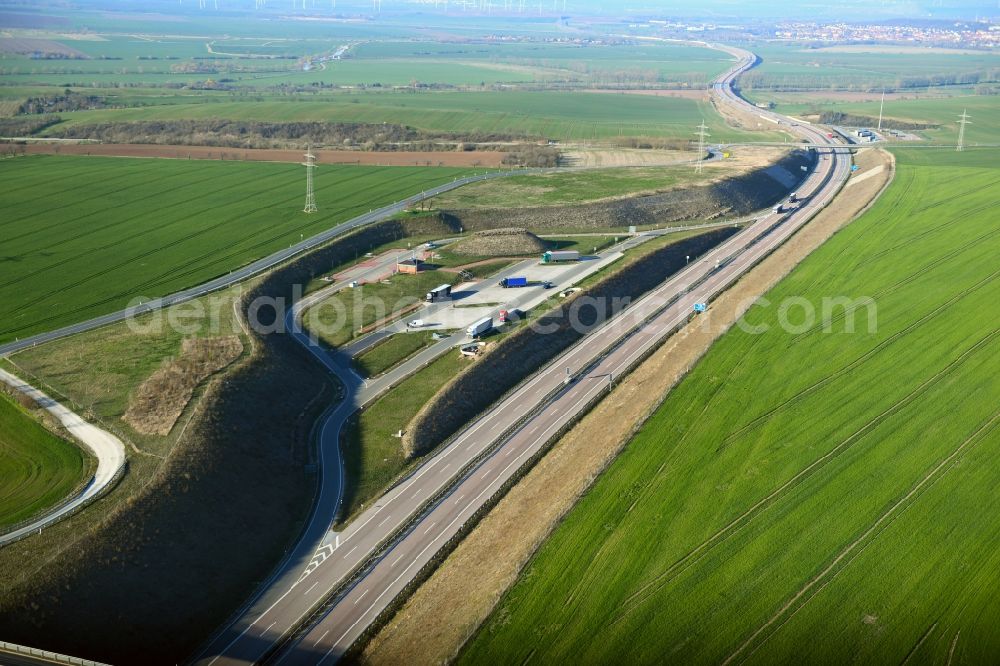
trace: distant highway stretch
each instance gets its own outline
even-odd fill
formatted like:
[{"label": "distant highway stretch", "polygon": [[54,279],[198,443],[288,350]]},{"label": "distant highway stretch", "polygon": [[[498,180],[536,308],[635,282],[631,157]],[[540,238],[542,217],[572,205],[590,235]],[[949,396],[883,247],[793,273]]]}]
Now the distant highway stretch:
[{"label": "distant highway stretch", "polygon": [[[822,152],[816,168],[799,190],[803,203],[789,213],[767,215],[677,275],[595,331],[520,386],[510,396],[487,412],[351,523],[343,533],[331,536],[272,602],[243,616],[201,655],[205,664],[243,664],[267,660],[282,664],[316,664],[336,661],[435,555],[502,486],[563,427],[574,420],[624,372],[687,320],[694,303],[710,300],[800,228],[835,195],[849,174],[849,159],[832,146],[822,131],[770,114],[789,131],[811,141]],[[734,79],[756,62],[754,54],[725,48],[740,61],[711,87],[720,103],[750,106],[731,90]],[[288,645],[287,640],[330,593],[343,587],[333,604]],[[565,385],[566,369],[576,380]]]}]

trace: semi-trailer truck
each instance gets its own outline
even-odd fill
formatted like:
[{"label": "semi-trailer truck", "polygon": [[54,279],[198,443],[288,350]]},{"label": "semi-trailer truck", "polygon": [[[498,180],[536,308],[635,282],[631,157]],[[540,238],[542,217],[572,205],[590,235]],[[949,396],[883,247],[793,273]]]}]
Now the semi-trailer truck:
[{"label": "semi-trailer truck", "polygon": [[451,284],[443,284],[427,292],[425,299],[428,302],[433,302],[450,298],[451,292]]},{"label": "semi-trailer truck", "polygon": [[542,255],[542,263],[552,263],[570,261],[578,261],[580,257],[579,252],[574,250],[556,250],[552,251],[547,251]]},{"label": "semi-trailer truck", "polygon": [[518,276],[516,277],[505,277],[499,281],[498,285],[503,288],[527,287],[527,278],[523,276]]},{"label": "semi-trailer truck", "polygon": [[470,337],[475,338],[480,336],[493,328],[493,322],[492,317],[485,317],[468,326],[467,333]]}]

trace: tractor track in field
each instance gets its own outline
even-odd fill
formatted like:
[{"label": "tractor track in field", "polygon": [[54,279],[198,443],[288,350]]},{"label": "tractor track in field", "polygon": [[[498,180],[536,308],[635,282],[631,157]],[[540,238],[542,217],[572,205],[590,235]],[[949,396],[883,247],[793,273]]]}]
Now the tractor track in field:
[{"label": "tractor track in field", "polygon": [[[927,237],[946,230],[958,221],[958,217],[952,217],[941,224],[930,228],[922,233],[909,236],[898,244],[888,247],[883,250],[872,255],[872,260],[878,259],[897,250],[904,248]],[[991,203],[980,205],[970,210],[962,211],[962,215],[969,215],[981,212],[988,209],[993,208],[995,204]]]},{"label": "tractor track in field", "polygon": [[[987,232],[958,247],[954,251],[942,256],[919,268],[913,273],[886,287],[875,292],[870,298],[874,300],[891,294],[921,277],[925,277],[931,270],[939,267],[945,262],[980,244],[984,241],[1000,234],[1000,228]],[[792,344],[797,344],[820,329],[827,324],[831,325],[842,320],[849,314],[856,310],[856,306],[849,309],[847,308],[826,322],[817,324],[808,330],[793,337]],[[996,273],[989,275],[987,280],[995,277]]]},{"label": "tractor track in field", "polygon": [[[669,453],[667,458],[663,460],[648,482],[644,484],[640,494],[624,513],[629,513],[640,502],[648,498],[655,484],[685,442],[690,432],[688,430],[681,433],[680,437]],[[700,412],[701,417],[711,410],[714,401],[721,390],[738,370],[742,368],[749,354],[744,354],[739,361],[728,373],[725,380],[717,382],[710,396],[705,402]],[[566,606],[571,603],[589,580],[586,574],[576,583],[565,601]],[[604,540],[601,546],[591,559],[591,564],[587,571],[589,572],[596,564],[600,560],[600,556],[610,544],[611,538]],[[759,336],[752,341],[752,346],[756,346]],[[597,572],[599,576],[604,572]],[[699,422],[700,418],[694,421]]]},{"label": "tractor track in field", "polygon": [[757,502],[746,511],[672,564],[658,576],[637,590],[623,601],[621,610],[608,624],[613,625],[621,621],[633,610],[650,598],[653,594],[699,561],[714,548],[737,533],[793,488],[851,448],[889,417],[911,403],[926,392],[929,388],[961,366],[967,359],[1000,335],[999,327],[982,338],[950,363],[926,380],[905,396],[869,421],[829,451],[808,465],[768,495]]},{"label": "tractor track in field", "polygon": [[720,444],[719,449],[723,448],[736,438],[745,434],[787,407],[819,389],[834,380],[852,371],[919,327],[941,315],[945,311],[971,294],[1000,277],[1000,269],[959,293],[890,336],[871,349],[838,370],[822,378],[799,391],[729,434]]},{"label": "tractor track in field", "polygon": [[[952,462],[972,443],[977,445],[983,434],[991,431],[1000,421],[999,409],[947,456],[932,466],[920,480],[907,493],[884,512],[857,538],[849,544],[818,574],[811,579],[764,624],[759,627],[731,654],[722,662],[722,666],[732,663],[747,647],[756,642],[751,655],[759,649],[793,616],[821,591],[842,571],[852,562],[913,503],[914,498],[918,498],[953,468]],[[793,611],[772,631],[757,643],[758,638],[794,607]],[[813,587],[825,579],[824,584],[810,594]],[[994,337],[1000,329],[996,329],[986,339]],[[862,549],[854,552],[860,544]],[[826,577],[833,571],[833,576]]]}]

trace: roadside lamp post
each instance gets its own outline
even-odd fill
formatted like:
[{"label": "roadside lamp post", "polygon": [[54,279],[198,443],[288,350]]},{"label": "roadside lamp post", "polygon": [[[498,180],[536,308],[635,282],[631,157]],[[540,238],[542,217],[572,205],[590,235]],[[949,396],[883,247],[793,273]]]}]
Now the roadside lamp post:
[{"label": "roadside lamp post", "polygon": [[686,265],[688,265],[690,261],[690,255],[686,255]]}]

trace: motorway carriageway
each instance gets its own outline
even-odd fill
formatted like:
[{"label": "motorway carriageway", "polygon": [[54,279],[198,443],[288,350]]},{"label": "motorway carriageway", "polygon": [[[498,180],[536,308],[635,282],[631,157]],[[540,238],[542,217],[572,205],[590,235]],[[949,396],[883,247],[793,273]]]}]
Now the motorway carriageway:
[{"label": "motorway carriageway", "polygon": [[[390,491],[332,541],[321,547],[299,577],[260,616],[242,621],[242,631],[221,651],[203,662],[211,664],[249,663],[262,659],[283,642],[330,592],[349,580],[354,581],[319,620],[273,661],[282,664],[333,662],[340,657],[432,557],[515,472],[610,385],[611,379],[628,369],[688,317],[694,303],[709,300],[795,232],[834,195],[848,174],[847,160],[828,149],[818,163],[818,170],[799,191],[805,202],[788,215],[769,215],[737,235],[593,332],[465,430],[407,480]],[[578,375],[600,358],[600,363],[568,386],[564,386],[565,368]],[[504,435],[512,424],[521,424],[510,437]],[[416,523],[412,517],[423,508]],[[361,568],[362,576],[351,578]]]},{"label": "motorway carriageway", "polygon": [[[807,203],[779,222],[776,215],[766,218],[707,255],[705,259],[677,275],[601,329],[594,332],[468,429],[448,447],[450,455],[443,455],[421,470],[421,474],[382,500],[367,522],[390,521],[394,505],[416,507],[451,484],[448,469],[473,464],[460,483],[452,487],[390,548],[386,549],[325,615],[273,662],[282,665],[334,663],[434,556],[517,471],[612,385],[614,377],[621,376],[654,349],[664,338],[686,322],[695,303],[709,301],[796,231],[839,190],[825,179],[802,192]],[[378,525],[357,539],[344,539],[311,571],[305,574],[294,592],[306,595],[315,582],[311,577],[323,573],[322,585],[327,585],[331,577],[319,567],[345,571],[362,558],[357,549],[377,542]],[[833,185],[842,183],[848,174],[844,160],[828,160],[823,163]],[[604,356],[569,385],[564,386],[565,368],[579,374],[593,358]],[[515,432],[495,447],[496,436],[511,423],[521,423]],[[652,317],[633,334],[628,330],[648,317]]]},{"label": "motorway carriageway", "polygon": [[[331,351],[313,341],[300,324],[303,312],[348,286],[350,282],[340,282],[310,294],[296,302],[286,313],[284,328],[344,385],[344,397],[322,416],[318,434],[318,466],[321,476],[319,491],[306,526],[296,545],[277,567],[275,571],[236,615],[236,620],[220,632],[201,653],[207,655],[225,654],[225,659],[212,663],[246,663],[259,659],[271,647],[256,632],[275,628],[261,624],[273,615],[295,618],[283,631],[292,630],[324,595],[330,592],[330,586],[311,585],[307,598],[291,596],[284,592],[297,586],[304,572],[311,572],[339,545],[351,541],[351,549],[364,546],[357,554],[366,556],[387,537],[385,530],[397,531],[403,527],[419,504],[398,511],[395,518],[381,510],[387,500],[402,502],[405,498],[394,495],[400,488],[409,486],[433,467],[422,466],[354,520],[341,535],[329,530],[340,508],[344,483],[343,463],[339,444],[342,427],[352,414],[419,369],[466,339],[464,330],[434,344],[382,376],[366,382],[352,370],[350,356],[343,348]],[[661,230],[631,237],[597,254],[597,259],[580,263],[559,279],[562,287],[570,286],[603,265],[621,256],[623,252],[665,233],[699,228],[710,229],[742,221]],[[507,307],[528,309],[549,297],[550,292],[537,287],[512,291]],[[387,255],[378,258],[364,270],[351,276],[351,280],[376,280],[395,264],[398,255]],[[529,259],[462,290],[474,293],[495,283],[498,277],[514,275],[527,263],[535,263],[537,259]],[[464,459],[452,467],[449,461],[440,470],[453,477],[469,460]],[[426,317],[451,303],[428,305],[418,316]],[[377,532],[365,529],[375,516],[379,517]],[[348,572],[337,570],[336,574],[343,579]],[[358,349],[363,351],[368,345],[359,344]]]}]

